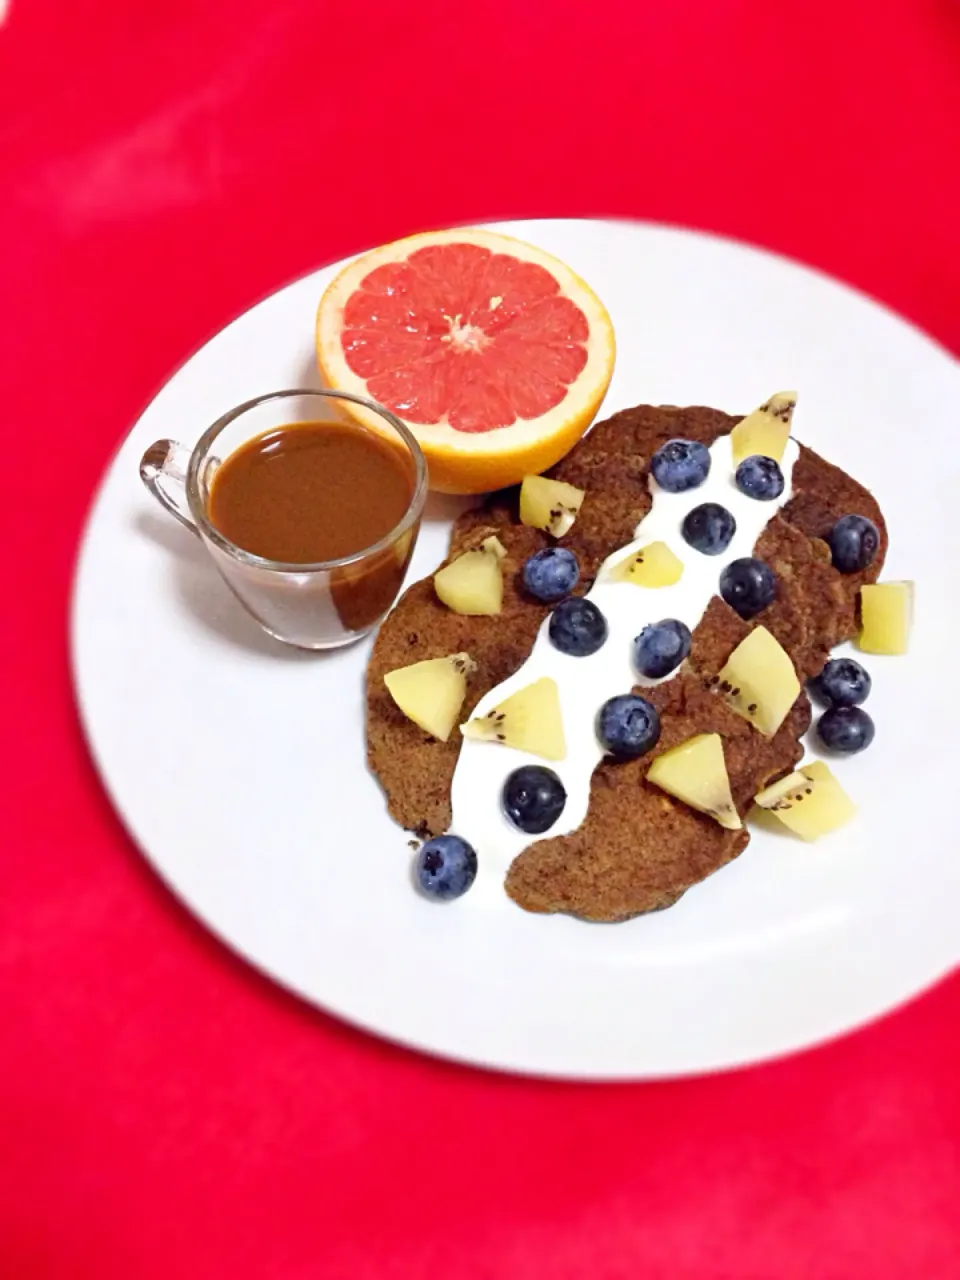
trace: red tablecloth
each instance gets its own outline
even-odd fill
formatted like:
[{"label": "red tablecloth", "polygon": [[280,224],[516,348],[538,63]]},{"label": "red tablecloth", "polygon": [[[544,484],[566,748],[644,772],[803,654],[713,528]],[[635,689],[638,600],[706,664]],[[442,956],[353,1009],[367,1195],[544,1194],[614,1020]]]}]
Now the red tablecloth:
[{"label": "red tablecloth", "polygon": [[779,3],[762,0],[675,0],[670,4],[450,0],[234,3],[15,0],[0,40],[0,274],[5,582],[0,672],[4,675],[0,938],[0,1274],[13,1280],[165,1280],[365,1278],[772,1280],[960,1278],[960,982],[955,978],[877,1026],[789,1061],[713,1079],[626,1087],[559,1086],[487,1075],[419,1058],[356,1033],[285,996],[228,955],[163,889],[129,843],[103,796],[79,735],[68,675],[64,620],[79,531],[99,475],[125,431],[173,368],[226,320],[282,282],[347,252],[432,224],[523,214],[629,214],[715,229],[789,252],[858,284],[960,350],[959,9],[951,0]]}]

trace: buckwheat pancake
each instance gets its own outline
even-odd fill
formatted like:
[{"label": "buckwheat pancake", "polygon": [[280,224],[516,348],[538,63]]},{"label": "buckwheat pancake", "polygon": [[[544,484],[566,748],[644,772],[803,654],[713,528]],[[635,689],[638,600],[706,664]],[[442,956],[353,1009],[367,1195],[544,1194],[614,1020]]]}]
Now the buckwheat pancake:
[{"label": "buckwheat pancake", "polygon": [[[672,904],[689,888],[738,855],[749,842],[748,830],[729,831],[644,781],[655,756],[700,732],[721,734],[733,796],[741,816],[758,790],[790,771],[803,754],[799,739],[809,725],[810,707],[803,692],[775,737],[766,739],[707,687],[752,627],[763,624],[788,652],[802,680],[819,672],[832,647],[856,634],[859,588],[879,576],[888,543],[878,504],[862,485],[803,445],[799,447],[789,502],[769,520],[754,549],[777,573],[778,599],[747,624],[717,595],[694,629],[691,655],[672,679],[641,692],[660,710],[662,733],[654,752],[630,762],[601,762],[592,776],[588,817],[574,833],[532,841],[509,868],[505,889],[520,906],[538,912],[565,912],[590,920],[616,921]],[[557,540],[519,523],[517,488],[498,493],[454,522],[450,559],[495,533],[505,549],[503,609],[498,616],[462,616],[451,611],[437,599],[431,576],[409,587],[382,625],[367,670],[367,741],[369,765],[386,793],[390,813],[398,823],[424,837],[446,831],[451,821],[450,790],[461,742],[457,732],[445,744],[428,736],[399,710],[382,682],[385,672],[426,659],[467,651],[476,663],[460,719],[465,721],[478,701],[526,661],[549,606],[535,602],[521,589],[520,572],[526,558]],[[652,454],[669,439],[680,437],[710,445],[742,420],[714,409],[637,406],[599,423],[549,474],[587,492],[572,530],[559,541],[576,553],[582,570],[576,594],[588,591],[601,562],[631,540],[652,503],[647,477]],[[866,571],[843,575],[834,568],[824,537],[840,515],[861,514],[880,530],[880,552]]]}]

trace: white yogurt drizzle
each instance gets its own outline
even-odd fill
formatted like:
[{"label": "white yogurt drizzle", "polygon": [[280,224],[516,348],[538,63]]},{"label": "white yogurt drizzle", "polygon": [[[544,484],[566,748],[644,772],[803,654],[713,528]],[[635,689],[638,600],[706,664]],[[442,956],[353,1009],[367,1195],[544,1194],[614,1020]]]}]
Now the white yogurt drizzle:
[{"label": "white yogurt drizzle", "polygon": [[[592,773],[604,755],[595,735],[596,712],[607,699],[639,685],[657,683],[639,678],[633,664],[633,641],[647,624],[670,618],[679,619],[693,632],[719,588],[719,578],[726,564],[751,554],[768,521],[791,497],[792,470],[800,449],[789,439],[781,464],[785,482],[783,494],[776,501],[758,501],[743,494],[735,485],[728,434],[712,444],[709,478],[699,488],[675,495],[664,490],[650,477],[652,507],[635,529],[634,541],[611,554],[604,562],[587,597],[604,613],[610,630],[605,644],[591,657],[574,657],[562,653],[549,642],[546,618],[529,657],[517,671],[483,697],[472,715],[482,716],[508,696],[543,676],[553,677],[557,683],[567,747],[567,758],[558,762],[544,761],[503,744],[464,738],[452,784],[453,832],[470,842],[477,851],[483,881],[494,875],[501,884],[510,862],[535,840],[569,834],[577,829],[587,815]],[[532,837],[514,827],[501,810],[501,791],[507,775],[517,767],[538,762],[557,772],[567,793],[565,808],[555,825],[541,837]],[[663,541],[685,566],[678,583],[664,588],[644,588],[633,583],[604,580],[608,569],[653,542]],[[736,532],[724,554],[709,557],[693,549],[684,540],[680,528],[687,513],[704,502],[718,502],[734,515]]]}]

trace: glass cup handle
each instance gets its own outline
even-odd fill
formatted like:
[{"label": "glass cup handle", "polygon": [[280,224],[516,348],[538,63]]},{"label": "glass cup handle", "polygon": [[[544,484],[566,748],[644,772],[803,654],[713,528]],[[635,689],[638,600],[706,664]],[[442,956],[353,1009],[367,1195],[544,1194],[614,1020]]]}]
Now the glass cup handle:
[{"label": "glass cup handle", "polygon": [[173,440],[160,440],[151,445],[144,454],[140,463],[140,476],[145,486],[158,502],[185,527],[199,537],[199,532],[189,512],[186,496],[186,481],[190,450]]}]

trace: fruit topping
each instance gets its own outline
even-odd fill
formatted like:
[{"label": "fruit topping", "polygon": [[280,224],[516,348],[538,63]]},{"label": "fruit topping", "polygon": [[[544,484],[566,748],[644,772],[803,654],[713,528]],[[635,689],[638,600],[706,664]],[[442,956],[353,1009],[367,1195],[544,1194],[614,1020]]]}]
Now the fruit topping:
[{"label": "fruit topping", "polygon": [[646,626],[634,641],[634,663],[640,675],[650,679],[660,679],[672,673],[689,654],[692,641],[691,631],[683,622],[675,619],[667,619]]},{"label": "fruit topping", "polygon": [[714,818],[722,827],[732,830],[739,830],[743,826],[733,801],[720,734],[713,733],[698,735],[657,757],[647,771],[647,781],[693,808]]},{"label": "fruit topping", "polygon": [[551,616],[548,628],[549,639],[555,648],[570,656],[580,657],[592,655],[605,643],[608,635],[608,626],[605,616],[592,601],[574,596],[559,603]]},{"label": "fruit topping", "polygon": [[771,633],[764,626],[757,626],[734,650],[724,667],[711,683],[715,690],[722,695],[734,711],[748,720],[765,736],[772,737],[778,731],[801,691],[800,683],[790,657]]},{"label": "fruit topping", "polygon": [[736,531],[736,523],[732,514],[720,504],[709,502],[696,507],[687,514],[682,525],[682,535],[689,545],[704,554],[713,556],[721,554],[726,550]]},{"label": "fruit topping", "polygon": [[763,561],[753,557],[745,557],[733,561],[723,569],[720,579],[720,593],[724,601],[729,605],[745,620],[749,620],[773,603],[777,593],[776,577],[771,568]]},{"label": "fruit topping", "polygon": [[755,804],[774,814],[779,821],[804,840],[813,841],[843,826],[856,814],[856,808],[825,763],[815,761],[766,788],[755,797]]},{"label": "fruit topping", "polygon": [[626,694],[613,697],[605,702],[598,713],[596,725],[597,738],[606,752],[621,759],[636,758],[648,752],[656,745],[660,735],[660,717],[655,707],[639,695]]},{"label": "fruit topping", "polygon": [[496,537],[488,537],[480,547],[464,552],[434,575],[434,585],[438,598],[454,612],[463,615],[496,615],[501,612],[503,589],[501,561],[507,552]]},{"label": "fruit topping", "polygon": [[416,875],[421,889],[425,894],[440,900],[449,900],[461,896],[472,886],[477,872],[477,856],[472,846],[457,836],[448,834],[432,838],[421,846],[416,861]]},{"label": "fruit topping", "polygon": [[797,400],[796,392],[783,392],[772,396],[766,403],[743,419],[731,432],[731,441],[734,466],[738,465],[745,458],[758,455],[781,461],[789,436],[792,416]]},{"label": "fruit topping", "polygon": [[683,574],[683,563],[664,542],[659,541],[649,544],[620,561],[609,570],[607,577],[612,581],[628,581],[647,588],[658,588],[674,585]]},{"label": "fruit topping", "polygon": [[707,447],[699,442],[682,439],[672,439],[654,453],[651,463],[651,471],[655,480],[660,487],[670,493],[681,493],[698,487],[705,482],[711,468],[711,456]]},{"label": "fruit topping", "polygon": [[867,712],[858,706],[835,706],[824,712],[817,725],[817,733],[822,743],[828,750],[841,754],[852,754],[867,748],[873,740],[875,733],[874,722]]},{"label": "fruit topping", "polygon": [[552,827],[562,812],[566,801],[566,792],[560,779],[555,772],[543,766],[530,765],[521,767],[509,773],[502,791],[502,801],[504,812],[513,825],[527,834],[541,834]]},{"label": "fruit topping", "polygon": [[880,537],[876,525],[865,517],[853,514],[844,516],[837,521],[825,538],[831,549],[833,565],[842,573],[848,574],[864,570],[873,562],[879,549]]},{"label": "fruit topping", "polygon": [[530,556],[524,564],[522,573],[524,586],[531,596],[543,603],[554,603],[571,593],[579,578],[579,565],[575,555],[568,549],[560,547],[549,547]]},{"label": "fruit topping", "polygon": [[542,677],[514,693],[488,712],[471,720],[462,727],[463,736],[475,740],[498,742],[549,760],[563,760],[566,755],[566,745],[556,681],[549,677]]},{"label": "fruit topping", "polygon": [[861,629],[858,644],[861,651],[879,654],[903,654],[907,652],[913,618],[914,596],[914,584],[908,580],[880,584],[864,585],[860,591]]},{"label": "fruit topping", "polygon": [[785,486],[784,477],[778,462],[773,458],[760,455],[751,455],[743,460],[737,468],[735,478],[737,486],[745,495],[760,501],[771,501],[781,496]]},{"label": "fruit topping", "polygon": [[863,703],[869,695],[872,685],[871,677],[864,667],[851,658],[839,658],[827,662],[819,676],[810,682],[811,690],[819,701],[829,706],[857,706]]},{"label": "fruit topping", "polygon": [[555,537],[560,537],[567,533],[572,526],[585,496],[584,491],[564,482],[553,480],[539,475],[528,475],[523,480],[520,491],[519,510],[521,523],[526,526],[543,530]]},{"label": "fruit topping", "polygon": [[458,718],[466,693],[466,678],[476,670],[476,665],[467,653],[427,660],[388,672],[383,676],[386,688],[401,711],[428,734],[441,741],[447,741]]}]

